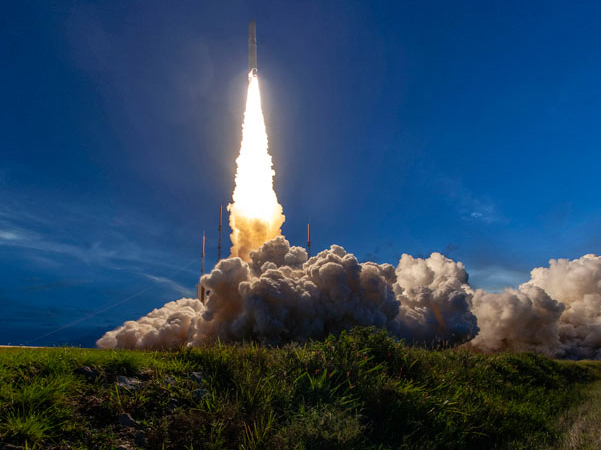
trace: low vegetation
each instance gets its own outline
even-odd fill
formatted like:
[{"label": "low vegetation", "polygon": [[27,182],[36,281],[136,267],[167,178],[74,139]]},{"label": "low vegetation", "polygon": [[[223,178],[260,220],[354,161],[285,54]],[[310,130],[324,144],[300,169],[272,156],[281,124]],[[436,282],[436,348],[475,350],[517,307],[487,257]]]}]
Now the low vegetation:
[{"label": "low vegetation", "polygon": [[561,436],[557,443],[551,447],[546,446],[546,450],[594,450],[599,448],[601,440],[601,380],[591,384],[586,388],[584,401],[580,402],[561,414],[558,423],[561,430]]},{"label": "low vegetation", "polygon": [[0,442],[29,448],[111,449],[115,448],[176,449],[416,449],[531,448],[562,445],[562,431],[569,427],[561,417],[583,404],[588,386],[596,386],[601,378],[601,363],[557,361],[539,355],[507,353],[486,356],[462,350],[433,351],[411,348],[395,341],[384,332],[361,328],[320,342],[269,348],[255,344],[211,346],[173,351],[124,351],[66,348],[0,350]]}]

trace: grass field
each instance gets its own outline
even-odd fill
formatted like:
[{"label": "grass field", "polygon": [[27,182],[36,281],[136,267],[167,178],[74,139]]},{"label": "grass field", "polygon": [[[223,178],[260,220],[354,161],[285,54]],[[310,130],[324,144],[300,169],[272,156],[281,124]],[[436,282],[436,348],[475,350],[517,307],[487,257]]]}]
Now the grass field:
[{"label": "grass field", "polygon": [[[433,351],[409,348],[372,329],[359,329],[319,342],[274,348],[253,345],[214,345],[201,348],[156,352],[66,348],[0,349],[0,441],[33,449],[110,449],[115,448],[182,449],[392,449],[585,448],[599,433],[597,418],[601,417],[601,363],[557,361],[533,354],[512,354],[483,355],[460,350]],[[597,407],[590,423],[591,400]]]},{"label": "grass field", "polygon": [[562,433],[560,438],[551,450],[596,450],[601,448],[601,381],[597,381],[587,386],[584,393],[585,395],[584,401],[578,403],[560,415],[559,424]]}]

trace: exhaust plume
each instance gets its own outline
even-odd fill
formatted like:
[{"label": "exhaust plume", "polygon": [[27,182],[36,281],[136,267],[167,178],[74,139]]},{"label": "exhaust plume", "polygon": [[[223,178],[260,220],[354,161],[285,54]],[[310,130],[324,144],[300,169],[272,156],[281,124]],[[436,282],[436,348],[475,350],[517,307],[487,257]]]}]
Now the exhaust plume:
[{"label": "exhaust plume", "polygon": [[[427,345],[443,342],[453,345],[465,342],[478,331],[475,316],[470,312],[463,286],[445,272],[439,275],[433,272],[441,265],[450,273],[463,267],[438,254],[425,261],[404,255],[397,270],[389,264],[359,263],[354,255],[335,245],[309,259],[304,248],[291,246],[281,235],[269,241],[255,251],[250,251],[248,263],[237,257],[220,261],[210,273],[202,277],[201,283],[209,293],[204,306],[199,300],[183,299],[170,303],[135,322],[131,321],[103,336],[97,343],[100,348],[158,348],[179,345],[196,345],[219,338],[223,341],[256,340],[271,344],[322,338],[357,325],[385,328],[390,332],[411,342]],[[428,286],[399,285],[396,276],[410,271],[406,278],[418,283],[429,278]]]},{"label": "exhaust plume", "polygon": [[255,340],[269,344],[325,338],[329,333],[337,334],[356,325],[383,328],[410,344],[432,347],[465,345],[478,351],[493,352],[507,350],[540,352],[554,357],[601,359],[601,257],[589,254],[575,260],[551,260],[549,266],[533,269],[530,280],[515,289],[508,288],[501,293],[489,293],[481,289],[473,290],[468,283],[468,275],[463,265],[436,252],[424,259],[403,254],[396,269],[389,264],[359,263],[354,255],[335,245],[309,259],[304,248],[292,246],[280,235],[250,253],[248,263],[237,257],[221,260],[210,273],[203,276],[201,282],[208,292],[206,304],[196,299],[181,299],[167,304],[136,321],[129,321],[97,340],[98,347],[149,349],[201,344],[218,338],[224,341]]},{"label": "exhaust plume", "polygon": [[231,239],[232,243],[231,256],[240,258],[245,261],[249,261],[249,253],[267,241],[281,234],[281,227],[285,219],[282,206],[278,202],[276,194],[273,188],[273,178],[275,174],[271,157],[268,151],[268,140],[261,105],[258,76],[250,72],[246,106],[244,116],[242,138],[240,153],[236,161],[237,167],[235,178],[235,188],[233,194],[233,201],[227,207],[230,214]]},{"label": "exhaust plume", "polygon": [[183,345],[196,345],[219,338],[224,341],[255,340],[271,344],[322,338],[357,325],[383,328],[410,344],[433,346],[454,346],[462,344],[479,351],[492,352],[507,350],[540,352],[554,357],[578,359],[583,358],[601,359],[601,256],[589,255],[570,261],[566,259],[551,260],[548,267],[533,268],[530,280],[515,289],[508,288],[500,294],[471,289],[464,265],[436,252],[424,259],[403,254],[396,269],[389,264],[359,263],[356,257],[336,244],[309,259],[304,248],[292,246],[280,235],[250,253],[248,263],[236,257],[220,261],[210,273],[202,276],[201,283],[209,293],[206,305],[195,299],[183,299],[169,303],[136,321],[129,321],[98,339],[97,346],[105,348],[162,348]]}]

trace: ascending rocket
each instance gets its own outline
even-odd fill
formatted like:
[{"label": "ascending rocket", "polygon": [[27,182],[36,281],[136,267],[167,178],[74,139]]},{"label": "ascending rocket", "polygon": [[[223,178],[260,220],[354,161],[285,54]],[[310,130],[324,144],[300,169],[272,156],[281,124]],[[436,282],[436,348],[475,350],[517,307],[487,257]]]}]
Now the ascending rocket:
[{"label": "ascending rocket", "polygon": [[254,19],[251,19],[249,25],[249,75],[256,75],[257,71],[257,50],[256,31],[256,27]]}]

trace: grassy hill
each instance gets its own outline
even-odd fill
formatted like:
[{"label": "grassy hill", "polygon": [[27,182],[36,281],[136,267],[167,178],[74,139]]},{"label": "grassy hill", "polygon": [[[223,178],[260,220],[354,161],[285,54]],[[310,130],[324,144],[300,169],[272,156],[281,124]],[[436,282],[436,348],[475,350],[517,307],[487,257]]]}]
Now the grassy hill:
[{"label": "grassy hill", "polygon": [[407,347],[372,329],[359,329],[321,342],[270,348],[254,345],[218,345],[173,351],[118,351],[68,348],[0,350],[0,442],[25,448],[76,449],[146,448],[151,449],[367,449],[532,448],[556,445],[561,441],[560,428],[566,411],[576,410],[586,399],[586,389],[601,380],[601,363],[557,361],[539,355],[509,353],[485,355],[459,350],[432,351]]}]

